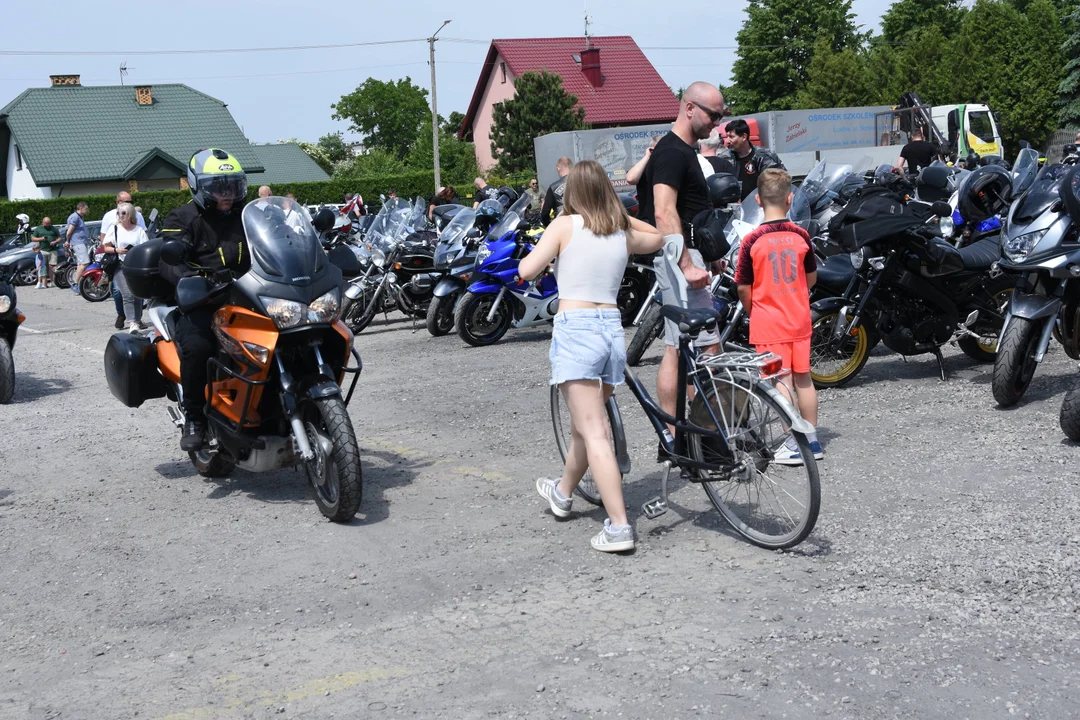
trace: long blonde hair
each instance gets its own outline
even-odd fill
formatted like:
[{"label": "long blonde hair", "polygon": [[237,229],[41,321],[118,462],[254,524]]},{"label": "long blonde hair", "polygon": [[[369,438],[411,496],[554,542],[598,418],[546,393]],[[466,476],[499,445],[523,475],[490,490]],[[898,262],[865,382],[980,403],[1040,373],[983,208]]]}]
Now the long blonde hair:
[{"label": "long blonde hair", "polygon": [[582,216],[585,228],[598,235],[609,235],[621,230],[630,230],[630,220],[623,204],[614,190],[603,167],[594,160],[584,160],[573,165],[567,177],[563,213],[569,215],[576,214]]}]

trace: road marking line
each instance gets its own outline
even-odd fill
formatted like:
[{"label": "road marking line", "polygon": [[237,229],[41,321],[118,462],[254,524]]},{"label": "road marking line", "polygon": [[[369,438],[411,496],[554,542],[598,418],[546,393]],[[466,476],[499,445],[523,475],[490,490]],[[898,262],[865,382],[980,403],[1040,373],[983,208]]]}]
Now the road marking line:
[{"label": "road marking line", "polygon": [[[322,696],[352,688],[363,683],[405,677],[409,672],[403,667],[384,668],[372,668],[333,675],[309,681],[290,689],[280,690],[258,690],[243,697],[230,697],[221,705],[197,707],[160,717],[156,720],[202,720],[235,715],[237,711],[248,710],[299,701],[318,696]],[[231,675],[220,679],[215,685],[241,680],[237,675]]]}]

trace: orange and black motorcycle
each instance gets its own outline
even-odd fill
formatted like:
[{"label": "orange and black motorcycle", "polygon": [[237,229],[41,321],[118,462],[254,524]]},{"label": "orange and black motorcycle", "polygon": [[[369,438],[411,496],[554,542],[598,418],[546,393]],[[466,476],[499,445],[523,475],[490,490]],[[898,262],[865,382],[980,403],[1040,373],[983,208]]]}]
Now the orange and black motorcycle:
[{"label": "orange and black motorcycle", "polygon": [[[134,295],[150,300],[149,314],[155,330],[152,337],[118,333],[111,337],[105,353],[105,373],[112,394],[128,407],[138,407],[148,399],[167,397],[178,405],[167,408],[175,425],[182,427],[180,364],[177,349],[172,339],[178,314],[209,306],[214,307],[213,330],[219,344],[218,355],[209,361],[206,398],[207,444],[189,456],[201,476],[222,477],[238,468],[256,473],[303,465],[320,511],[332,521],[347,522],[357,513],[363,492],[359,449],[347,407],[363,366],[353,346],[353,334],[339,319],[342,279],[340,270],[329,261],[306,214],[285,198],[271,197],[246,205],[242,215],[247,250],[251,253],[251,270],[236,279],[228,273],[183,278],[174,288],[159,275],[159,260],[176,266],[184,261],[180,242],[154,240],[130,249],[123,270]],[[351,376],[347,395],[341,389]]]}]

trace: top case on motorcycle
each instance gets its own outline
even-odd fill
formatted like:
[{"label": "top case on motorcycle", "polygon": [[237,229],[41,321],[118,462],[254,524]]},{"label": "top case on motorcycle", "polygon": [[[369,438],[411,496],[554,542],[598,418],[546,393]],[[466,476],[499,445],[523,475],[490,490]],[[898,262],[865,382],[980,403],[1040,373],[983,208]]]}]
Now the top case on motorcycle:
[{"label": "top case on motorcycle", "polygon": [[174,286],[163,278],[160,271],[160,251],[163,240],[155,239],[130,248],[124,257],[123,266],[124,276],[132,293],[137,297],[144,299],[158,299],[167,300],[174,295]]}]

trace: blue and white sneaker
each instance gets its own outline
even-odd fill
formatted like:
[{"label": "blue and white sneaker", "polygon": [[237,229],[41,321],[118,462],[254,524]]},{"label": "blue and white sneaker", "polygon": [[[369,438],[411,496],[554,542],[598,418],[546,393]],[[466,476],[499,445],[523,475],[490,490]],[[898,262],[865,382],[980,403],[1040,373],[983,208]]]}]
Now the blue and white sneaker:
[{"label": "blue and white sneaker", "polygon": [[[791,466],[799,466],[805,464],[798,448],[792,449],[786,443],[774,453],[774,462],[780,465]],[[810,448],[815,460],[822,460],[824,456],[820,441],[810,441]]]}]

